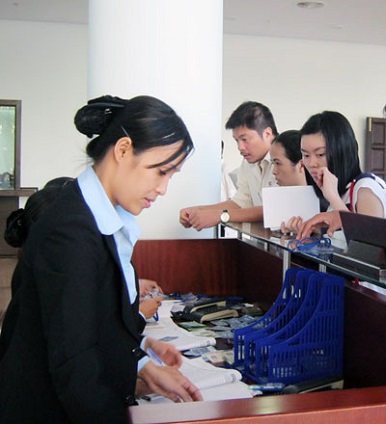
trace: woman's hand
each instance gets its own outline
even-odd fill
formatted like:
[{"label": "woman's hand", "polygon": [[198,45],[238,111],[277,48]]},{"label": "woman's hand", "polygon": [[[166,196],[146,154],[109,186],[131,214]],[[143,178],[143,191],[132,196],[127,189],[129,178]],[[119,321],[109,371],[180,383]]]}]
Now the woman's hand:
[{"label": "woman's hand", "polygon": [[322,191],[328,201],[328,199],[327,194],[331,194],[338,193],[338,180],[336,176],[329,171],[327,167],[323,167],[318,170],[316,182],[318,186]]},{"label": "woman's hand", "polygon": [[164,363],[170,366],[178,368],[182,365],[182,356],[180,351],[172,344],[163,342],[153,338],[147,337],[145,341],[145,351],[150,348],[151,348]]},{"label": "woman's hand", "polygon": [[334,232],[339,229],[340,229],[342,225],[340,215],[338,209],[330,212],[323,212],[316,215],[312,218],[304,222],[300,229],[296,238],[300,239],[311,236],[313,232],[320,231],[320,228],[327,227],[327,236],[332,237]]},{"label": "woman's hand", "polygon": [[139,279],[140,296],[143,297],[149,294],[154,290],[156,290],[160,293],[163,293],[162,288],[158,285],[156,281],[147,279]]},{"label": "woman's hand", "polygon": [[346,209],[346,208],[339,194],[338,189],[338,179],[334,174],[329,171],[327,167],[324,167],[319,169],[316,182],[318,186],[321,190],[324,198],[328,201],[331,207],[335,210]]},{"label": "woman's hand", "polygon": [[156,313],[158,309],[162,304],[163,296],[158,296],[160,297],[156,297],[147,299],[140,300],[139,309],[146,319],[153,317]]},{"label": "woman's hand", "polygon": [[168,398],[175,402],[184,402],[199,401],[203,400],[200,392],[196,386],[176,368],[168,366],[159,366],[150,361],[148,361],[138,373],[138,378],[139,378],[135,394],[140,395],[152,393],[156,393]]},{"label": "woman's hand", "polygon": [[287,221],[287,223],[283,222],[281,224],[281,232],[284,234],[291,234],[289,233],[297,234],[301,227],[303,223],[303,219],[299,216],[294,216]]}]

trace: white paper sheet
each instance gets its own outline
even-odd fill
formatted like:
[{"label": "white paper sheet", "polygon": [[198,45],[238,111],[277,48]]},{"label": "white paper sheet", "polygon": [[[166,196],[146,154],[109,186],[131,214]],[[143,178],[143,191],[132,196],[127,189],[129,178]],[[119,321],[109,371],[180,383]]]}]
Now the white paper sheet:
[{"label": "white paper sheet", "polygon": [[264,227],[276,229],[280,227],[282,222],[287,222],[292,216],[301,216],[305,220],[309,219],[320,212],[319,200],[314,191],[313,186],[282,186],[278,187],[263,187],[262,192]]}]

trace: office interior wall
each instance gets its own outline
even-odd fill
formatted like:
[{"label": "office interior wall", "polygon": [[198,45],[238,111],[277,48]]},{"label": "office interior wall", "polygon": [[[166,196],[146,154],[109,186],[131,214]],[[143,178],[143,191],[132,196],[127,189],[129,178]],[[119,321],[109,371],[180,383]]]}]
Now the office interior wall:
[{"label": "office interior wall", "polygon": [[[386,72],[386,46],[364,45],[274,38],[241,36],[225,34],[223,56],[223,92],[222,96],[223,112],[222,134],[225,142],[224,160],[231,165],[239,166],[240,157],[230,132],[223,129],[225,121],[236,106],[244,100],[252,99],[268,104],[275,116],[279,131],[300,127],[310,115],[324,109],[333,109],[342,112],[351,122],[357,135],[363,157],[365,116],[381,116],[382,109],[386,102],[385,78]],[[87,100],[87,26],[36,22],[8,21],[0,20],[0,98],[22,99],[22,151],[21,182],[24,187],[35,186],[41,188],[47,180],[59,175],[77,176],[84,166],[86,139],[75,130],[73,123],[74,111]],[[200,161],[191,160],[184,171],[190,174],[189,184],[193,187],[190,205],[219,200],[211,192],[217,176],[207,175],[209,183],[196,187],[194,175],[202,173],[201,161],[217,162],[213,155],[200,154]],[[203,237],[200,233],[181,231],[182,237]],[[178,211],[176,207],[176,230],[180,225],[177,220]],[[162,224],[162,214],[155,217]],[[169,230],[165,228],[164,233],[167,239]]]},{"label": "office interior wall", "polygon": [[115,0],[113,9],[103,0],[89,0],[89,92],[91,97],[108,92],[118,93],[125,98],[146,94],[158,97],[170,104],[183,119],[195,144],[194,153],[168,183],[166,196],[158,196],[155,202],[138,216],[143,238],[197,238],[213,238],[213,229],[205,229],[198,234],[195,229],[186,229],[179,224],[179,209],[199,203],[220,202],[221,123],[222,105],[221,99],[222,83],[222,0],[192,0],[188,1],[172,0],[165,2],[144,2],[140,0]]},{"label": "office interior wall", "polygon": [[[386,102],[386,46],[315,41],[278,38],[241,36],[224,34],[223,70],[223,123],[241,102],[248,100],[259,101],[269,106],[274,116],[279,131],[290,129],[299,129],[310,116],[324,110],[335,110],[344,114],[350,121],[356,134],[360,149],[360,155],[362,163],[364,158],[365,126],[367,116],[382,117],[382,110]],[[223,129],[224,149],[224,160],[230,167],[239,165],[241,159],[230,132]]]},{"label": "office interior wall", "polygon": [[24,21],[14,21],[0,20],[0,99],[22,99],[21,158],[21,186],[41,188],[49,179],[62,175],[76,176],[85,164],[85,137],[78,133],[73,124],[74,111],[85,103],[87,96],[87,26]]}]

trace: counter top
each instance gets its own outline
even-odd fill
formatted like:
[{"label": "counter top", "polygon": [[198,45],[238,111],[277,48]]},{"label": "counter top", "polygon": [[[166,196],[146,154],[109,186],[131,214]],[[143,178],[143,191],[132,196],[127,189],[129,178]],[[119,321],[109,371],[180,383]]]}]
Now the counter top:
[{"label": "counter top", "polygon": [[[296,395],[266,396],[249,399],[208,402],[200,402],[172,404],[158,405],[142,405],[130,407],[129,412],[132,422],[137,424],[168,423],[218,422],[225,423],[233,422],[258,423],[292,423],[309,422],[315,424],[320,424],[330,422],[342,422],[349,421],[354,424],[366,422],[378,423],[385,422],[386,416],[386,392],[385,387],[375,387],[371,388],[307,393]],[[363,422],[365,413],[366,418]]]},{"label": "counter top", "polygon": [[386,267],[374,265],[364,261],[357,257],[349,256],[346,242],[342,231],[337,232],[338,237],[327,240],[332,246],[315,246],[308,249],[306,244],[302,244],[299,250],[296,244],[297,242],[294,236],[287,236],[280,233],[280,231],[271,231],[270,229],[264,228],[261,222],[253,223],[228,223],[222,225],[235,231],[238,238],[248,243],[254,244],[263,248],[268,251],[275,252],[279,251],[283,258],[284,267],[289,267],[292,255],[297,256],[302,256],[318,264],[321,271],[331,270],[351,276],[351,277],[374,284],[379,287],[386,288]]}]

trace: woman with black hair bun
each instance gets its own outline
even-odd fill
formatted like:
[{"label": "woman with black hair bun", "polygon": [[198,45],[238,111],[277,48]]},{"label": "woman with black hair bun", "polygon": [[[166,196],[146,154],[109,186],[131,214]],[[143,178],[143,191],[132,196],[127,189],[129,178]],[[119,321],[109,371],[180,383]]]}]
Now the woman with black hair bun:
[{"label": "woman with black hair bun", "polygon": [[12,212],[8,217],[6,223],[6,228],[4,234],[5,241],[11,246],[20,249],[25,242],[31,227],[37,220],[40,215],[45,209],[49,205],[55,200],[62,191],[66,184],[74,180],[70,177],[58,177],[46,183],[46,185],[40,190],[30,196],[27,201],[24,208],[20,208]]},{"label": "woman with black hair bun", "polygon": [[[75,124],[80,132],[92,138],[86,149],[92,163],[74,182],[67,184],[61,195],[44,211],[44,217],[34,224],[23,247],[20,260],[20,287],[10,304],[17,304],[14,331],[0,361],[0,422],[89,423],[127,423],[127,406],[136,404],[135,396],[151,392],[161,394],[176,402],[202,400],[200,391],[177,370],[182,363],[181,354],[172,345],[141,336],[138,330],[138,312],[139,294],[138,279],[130,259],[140,231],[134,218],[167,191],[170,178],[180,170],[193,149],[193,143],[185,124],[172,108],[154,97],[141,96],[128,100],[110,96],[104,96],[89,102],[75,114]],[[162,360],[165,366],[157,366],[146,354],[150,350]]]}]

